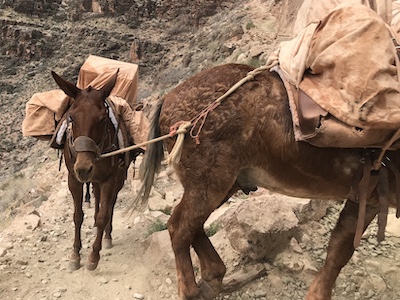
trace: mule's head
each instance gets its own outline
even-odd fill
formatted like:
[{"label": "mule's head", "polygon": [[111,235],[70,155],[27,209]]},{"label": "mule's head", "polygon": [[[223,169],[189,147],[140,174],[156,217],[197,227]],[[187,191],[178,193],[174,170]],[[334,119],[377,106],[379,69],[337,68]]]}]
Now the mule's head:
[{"label": "mule's head", "polygon": [[58,85],[66,94],[74,99],[73,103],[69,109],[67,118],[68,122],[72,125],[69,138],[67,142],[70,148],[70,151],[75,158],[75,162],[73,168],[76,178],[82,182],[90,182],[95,171],[95,164],[96,160],[100,154],[104,140],[110,127],[110,123],[108,115],[108,110],[105,101],[110,94],[115,84],[118,71],[110,78],[102,88],[98,90],[91,87],[82,90],[59,76],[53,71],[52,76]]}]

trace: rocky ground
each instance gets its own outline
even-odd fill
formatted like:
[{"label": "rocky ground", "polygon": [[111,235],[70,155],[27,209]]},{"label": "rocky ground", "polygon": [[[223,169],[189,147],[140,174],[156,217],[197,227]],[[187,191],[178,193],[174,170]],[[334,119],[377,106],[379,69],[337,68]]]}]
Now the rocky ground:
[{"label": "rocky ground", "polygon": [[[2,28],[0,42],[0,106],[3,112],[0,126],[0,299],[177,299],[175,268],[167,232],[162,230],[168,216],[161,197],[175,202],[183,192],[172,174],[163,170],[148,211],[135,211],[131,217],[125,213],[138,184],[137,180],[129,180],[120,194],[116,208],[114,226],[114,248],[102,250],[102,259],[97,270],[90,272],[83,267],[77,271],[69,271],[67,258],[71,250],[73,233],[72,210],[73,204],[67,188],[65,166],[59,171],[57,152],[48,148],[47,144],[31,138],[23,138],[20,131],[26,102],[33,93],[56,88],[50,77],[50,70],[54,70],[70,80],[76,80],[79,68],[89,54],[93,54],[139,64],[139,100],[150,106],[158,96],[199,70],[212,65],[233,61],[257,66],[264,63],[269,53],[280,41],[288,38],[297,7],[302,1],[270,0],[215,1],[118,1],[94,1],[102,8],[101,13],[86,9],[92,1],[2,1],[0,3],[0,19]],[[291,240],[271,258],[253,259],[233,248],[226,228],[209,226],[217,233],[211,238],[228,267],[227,278],[252,279],[236,291],[221,295],[219,299],[303,299],[312,278],[323,262],[330,231],[333,227],[341,205],[330,203],[325,216],[296,224]],[[400,256],[397,250],[400,244],[399,225],[391,214],[388,230],[388,238],[378,245],[375,238],[376,224],[365,236],[360,247],[339,277],[334,293],[334,299],[397,299],[400,294],[399,279]],[[235,195],[220,213],[251,201],[286,201],[286,198],[263,191],[250,196]],[[83,230],[84,258],[88,254],[93,238],[93,208],[87,208]]]},{"label": "rocky ground", "polygon": [[[138,186],[138,180],[132,180],[132,167],[127,182],[119,196],[115,211],[113,236],[114,248],[101,250],[102,259],[96,271],[89,271],[83,266],[77,271],[69,271],[68,259],[73,243],[72,201],[67,188],[65,166],[59,173],[55,153],[47,152],[48,158],[54,161],[24,171],[21,177],[38,182],[25,196],[32,201],[18,208],[18,216],[4,228],[0,235],[0,291],[1,299],[135,299],[177,299],[175,269],[168,233],[163,229],[168,216],[160,211],[167,211],[165,202],[174,203],[183,192],[170,171],[162,171],[149,203],[150,211],[127,213],[128,203]],[[341,205],[329,202],[326,215],[320,219],[303,222],[297,225],[290,242],[276,253],[273,258],[251,259],[249,253],[242,253],[232,247],[229,230],[221,226],[216,227],[212,240],[228,267],[226,285],[236,277],[243,281],[243,286],[237,286],[238,290],[223,294],[218,299],[303,299],[312,278],[323,262],[330,231],[333,227]],[[375,241],[376,225],[372,225],[371,229],[364,237],[361,245],[338,279],[334,294],[335,300],[360,299],[397,299],[400,289],[398,285],[400,261],[398,250],[400,243],[400,222],[391,214],[387,230],[388,238],[380,244]],[[259,191],[250,196],[237,195],[217,213],[220,217],[212,216],[215,224],[224,224],[223,217],[237,206],[256,201],[271,201],[284,204],[287,198],[264,191]],[[93,227],[93,208],[85,208],[85,218],[82,233],[83,239],[83,264],[94,239]],[[40,205],[34,200],[44,194],[48,196]]]}]

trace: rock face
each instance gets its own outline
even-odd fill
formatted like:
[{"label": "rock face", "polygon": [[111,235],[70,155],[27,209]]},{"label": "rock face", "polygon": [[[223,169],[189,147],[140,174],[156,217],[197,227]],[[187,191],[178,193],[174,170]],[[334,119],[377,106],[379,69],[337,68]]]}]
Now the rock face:
[{"label": "rock face", "polygon": [[108,16],[130,15],[131,20],[136,19],[137,21],[129,25],[133,27],[139,26],[141,20],[146,19],[159,18],[168,21],[173,21],[178,17],[181,25],[188,26],[199,25],[204,22],[204,18],[214,15],[220,7],[224,7],[230,3],[228,2],[234,3],[234,1],[202,0],[192,1],[188,0],[176,1],[177,0],[165,1],[158,0],[132,1],[126,0],[122,1],[110,0],[86,0],[82,3],[85,10],[104,14]]},{"label": "rock face", "polygon": [[[36,29],[35,26],[31,27],[27,24],[22,25],[15,21],[9,20],[1,20],[1,29],[2,27],[0,46],[0,54],[16,58],[26,62],[33,60],[49,59],[54,54],[55,50],[61,46],[61,43],[51,35],[50,35],[41,29]],[[15,69],[6,69],[6,75],[14,75]]]},{"label": "rock face", "polygon": [[4,0],[0,2],[0,8],[9,7],[13,9],[17,12],[32,16],[42,16],[51,14],[58,10],[62,0],[37,0],[33,1],[27,0]]}]

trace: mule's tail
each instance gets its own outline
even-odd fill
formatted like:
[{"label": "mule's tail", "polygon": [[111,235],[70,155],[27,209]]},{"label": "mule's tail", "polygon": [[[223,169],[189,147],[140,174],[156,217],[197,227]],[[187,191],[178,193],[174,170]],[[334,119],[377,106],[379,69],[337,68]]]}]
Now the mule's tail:
[{"label": "mule's tail", "polygon": [[[161,163],[164,158],[164,152],[163,141],[159,141],[154,143],[149,144],[146,148],[142,163],[141,164],[139,170],[140,177],[142,184],[138,193],[129,208],[130,211],[147,203],[149,196],[156,174],[160,171]],[[163,102],[163,100],[159,102],[153,115],[150,127],[149,140],[157,138],[161,136],[161,133],[159,123],[159,119]]]}]

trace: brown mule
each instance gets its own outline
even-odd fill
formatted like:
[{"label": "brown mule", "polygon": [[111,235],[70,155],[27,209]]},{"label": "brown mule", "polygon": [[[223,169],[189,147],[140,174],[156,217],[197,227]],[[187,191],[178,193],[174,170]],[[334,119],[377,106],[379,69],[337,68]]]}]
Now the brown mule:
[{"label": "brown mule", "polygon": [[[226,268],[204,231],[203,226],[209,215],[239,189],[246,191],[252,190],[258,186],[287,195],[298,197],[347,201],[331,237],[324,266],[312,283],[307,296],[307,300],[329,300],[336,279],[342,267],[346,265],[355,250],[353,244],[360,205],[352,190],[353,180],[358,172],[364,149],[317,148],[307,143],[295,141],[286,90],[277,73],[265,71],[243,85],[209,113],[199,136],[200,144],[189,136],[185,138],[180,161],[173,166],[184,188],[183,200],[176,206],[168,223],[168,227],[175,256],[180,299],[212,299],[220,292]],[[227,64],[203,71],[182,83],[166,95],[153,120],[150,139],[169,133],[170,127],[178,122],[191,120],[238,81],[245,77],[251,68],[243,65]],[[143,176],[142,201],[146,200],[163,155],[163,143],[149,145],[141,167]],[[378,194],[375,190],[368,197],[364,222],[360,230],[364,230],[380,211]],[[189,249],[192,245],[200,260],[202,281],[196,283]],[[395,177],[389,172],[389,198],[391,206],[395,204]],[[388,156],[395,166],[399,166],[399,152],[388,152]],[[169,153],[177,139],[171,138],[164,142]],[[140,201],[140,194],[135,200]]]},{"label": "brown mule", "polygon": [[[74,211],[75,237],[73,247],[73,252],[70,257],[70,268],[74,270],[80,268],[80,251],[82,247],[81,238],[81,228],[84,214],[82,209],[83,189],[84,183],[92,182],[95,199],[95,226],[97,230],[96,238],[93,244],[93,249],[88,258],[86,267],[90,270],[94,270],[97,266],[100,259],[100,251],[102,247],[102,240],[104,232],[104,246],[108,248],[112,246],[111,239],[113,212],[118,193],[123,187],[130,161],[121,167],[122,157],[99,158],[99,154],[113,150],[117,147],[116,131],[108,114],[109,106],[105,101],[116,83],[117,73],[99,90],[89,87],[83,91],[73,84],[61,78],[56,73],[52,72],[53,77],[61,89],[74,100],[67,113],[68,130],[63,152],[68,172],[68,185],[74,200]],[[135,154],[129,158],[133,160],[137,154]]]}]

